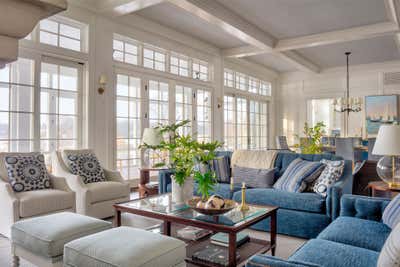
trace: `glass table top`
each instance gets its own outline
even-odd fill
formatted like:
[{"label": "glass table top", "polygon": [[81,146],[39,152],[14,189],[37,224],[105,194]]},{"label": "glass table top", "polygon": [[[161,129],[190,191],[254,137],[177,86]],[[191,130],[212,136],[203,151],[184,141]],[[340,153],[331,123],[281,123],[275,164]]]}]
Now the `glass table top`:
[{"label": "glass table top", "polygon": [[171,194],[165,194],[141,199],[119,204],[121,206],[128,208],[152,212],[177,217],[194,220],[198,220],[231,226],[235,226],[253,219],[257,217],[262,216],[274,209],[276,207],[258,206],[249,205],[249,210],[244,212],[240,211],[238,207],[222,215],[216,216],[210,216],[204,215],[193,210],[186,204],[177,204],[172,201]]}]

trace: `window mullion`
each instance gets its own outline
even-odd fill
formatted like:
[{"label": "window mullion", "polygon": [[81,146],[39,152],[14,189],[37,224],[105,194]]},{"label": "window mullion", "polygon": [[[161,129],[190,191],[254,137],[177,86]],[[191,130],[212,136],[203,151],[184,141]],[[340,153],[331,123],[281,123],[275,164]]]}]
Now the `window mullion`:
[{"label": "window mullion", "polygon": [[40,131],[40,113],[41,97],[40,99],[41,91],[41,83],[40,85],[41,77],[41,60],[36,58],[34,62],[34,102],[33,109],[34,107],[33,114],[34,118],[33,119],[34,123],[33,144],[34,151],[40,151],[40,138],[41,140]]}]

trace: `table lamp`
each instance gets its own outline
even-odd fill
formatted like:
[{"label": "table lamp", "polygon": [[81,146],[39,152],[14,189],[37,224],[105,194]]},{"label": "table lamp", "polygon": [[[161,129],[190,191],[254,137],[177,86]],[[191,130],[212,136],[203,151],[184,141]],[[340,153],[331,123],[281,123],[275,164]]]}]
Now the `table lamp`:
[{"label": "table lamp", "polygon": [[[161,134],[159,130],[154,128],[145,128],[143,134],[142,138],[142,142],[143,146],[145,144],[149,146],[159,146],[163,139]],[[148,150],[144,152],[144,164],[146,167],[150,166],[150,151]]]},{"label": "table lamp", "polygon": [[379,129],[375,144],[373,149],[372,154],[377,155],[384,156],[377,162],[377,172],[379,176],[382,180],[388,184],[389,188],[400,189],[400,164],[399,160],[400,150],[400,125],[382,125]]}]

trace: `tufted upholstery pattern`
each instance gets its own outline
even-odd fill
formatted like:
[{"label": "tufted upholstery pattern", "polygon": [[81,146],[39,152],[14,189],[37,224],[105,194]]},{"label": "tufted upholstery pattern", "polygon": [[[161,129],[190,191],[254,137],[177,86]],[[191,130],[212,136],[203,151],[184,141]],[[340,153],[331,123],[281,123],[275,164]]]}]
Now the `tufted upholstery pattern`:
[{"label": "tufted upholstery pattern", "polygon": [[344,195],[341,199],[341,205],[340,216],[347,216],[377,221],[381,221],[383,212],[387,205],[389,204],[390,200],[383,200],[380,198],[371,198],[363,196],[349,195]]}]

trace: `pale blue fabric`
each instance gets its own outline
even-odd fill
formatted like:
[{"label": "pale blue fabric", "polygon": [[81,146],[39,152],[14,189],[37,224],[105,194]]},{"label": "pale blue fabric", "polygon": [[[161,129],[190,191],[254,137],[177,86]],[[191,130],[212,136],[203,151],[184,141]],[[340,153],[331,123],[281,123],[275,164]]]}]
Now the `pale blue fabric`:
[{"label": "pale blue fabric", "polygon": [[234,182],[239,184],[246,183],[246,187],[251,188],[270,188],[274,185],[275,181],[275,174],[276,168],[268,169],[257,169],[244,167],[234,166],[233,169],[233,174]]},{"label": "pale blue fabric", "polygon": [[385,209],[383,213],[382,219],[384,223],[393,229],[400,221],[400,194],[399,194],[394,198],[393,198]]}]

